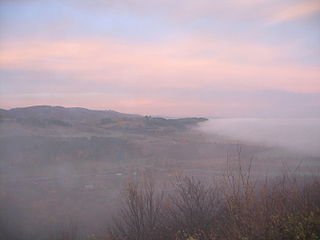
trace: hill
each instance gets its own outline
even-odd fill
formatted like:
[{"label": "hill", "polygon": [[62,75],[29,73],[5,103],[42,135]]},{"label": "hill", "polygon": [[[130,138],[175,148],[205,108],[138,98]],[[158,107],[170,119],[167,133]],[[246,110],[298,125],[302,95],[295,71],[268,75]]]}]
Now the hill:
[{"label": "hill", "polygon": [[44,135],[49,136],[54,135],[61,130],[66,134],[73,135],[77,135],[85,133],[89,135],[103,135],[112,131],[131,133],[168,133],[174,131],[186,129],[187,127],[194,126],[200,122],[208,120],[204,118],[189,118],[177,119],[155,118],[147,116],[145,117],[135,114],[127,114],[109,110],[104,111],[100,110],[92,110],[78,107],[68,108],[57,106],[33,106],[22,108],[15,108],[8,110],[0,109],[0,122],[1,120],[0,133],[7,135],[29,135],[31,130],[33,135]]}]

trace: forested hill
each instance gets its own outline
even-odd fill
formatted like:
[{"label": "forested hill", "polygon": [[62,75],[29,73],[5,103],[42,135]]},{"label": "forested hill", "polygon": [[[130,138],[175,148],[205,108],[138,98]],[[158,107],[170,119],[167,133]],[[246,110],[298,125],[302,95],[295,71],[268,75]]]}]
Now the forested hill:
[{"label": "forested hill", "polygon": [[143,134],[144,133],[169,133],[173,131],[180,131],[196,125],[199,123],[208,120],[205,118],[190,118],[168,119],[164,118],[121,113],[111,110],[91,110],[83,108],[67,108],[59,106],[31,106],[33,107],[15,108],[8,110],[0,109],[0,134],[11,135],[28,135],[32,130],[32,135],[50,135],[56,131],[63,131],[67,133],[73,132],[78,134],[84,132],[90,135],[103,134],[107,131],[118,131]]}]

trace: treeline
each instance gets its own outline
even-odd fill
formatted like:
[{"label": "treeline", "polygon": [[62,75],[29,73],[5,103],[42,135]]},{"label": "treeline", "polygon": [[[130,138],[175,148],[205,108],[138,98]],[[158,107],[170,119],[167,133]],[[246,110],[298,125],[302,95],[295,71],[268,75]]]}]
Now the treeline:
[{"label": "treeline", "polygon": [[[227,171],[225,175],[215,181],[205,179],[201,180],[190,176],[178,176],[168,185],[162,188],[156,184],[152,178],[147,178],[130,183],[122,196],[122,204],[110,222],[106,224],[103,233],[93,234],[83,231],[77,223],[79,219],[61,224],[60,228],[51,233],[46,232],[40,237],[29,237],[24,234],[19,234],[15,231],[8,231],[0,226],[0,238],[10,240],[30,239],[53,240],[276,240],[320,240],[320,177],[312,175],[293,175],[284,173],[281,177],[258,179],[254,179],[250,174],[250,168],[245,170],[240,166],[237,171]],[[7,217],[0,225],[10,225]]]},{"label": "treeline", "polygon": [[248,240],[320,240],[320,177],[303,177],[284,175],[275,179],[253,180],[248,172],[246,173],[240,169],[236,174],[228,172],[222,181],[212,183],[204,182],[192,177],[177,177],[172,189],[168,192],[159,191],[151,181],[130,184],[127,189],[124,204],[108,229],[108,240]]}]

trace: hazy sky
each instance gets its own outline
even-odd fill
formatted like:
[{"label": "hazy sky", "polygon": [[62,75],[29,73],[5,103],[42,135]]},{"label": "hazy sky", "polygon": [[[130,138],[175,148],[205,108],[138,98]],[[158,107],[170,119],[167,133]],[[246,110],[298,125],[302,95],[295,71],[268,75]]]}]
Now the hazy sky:
[{"label": "hazy sky", "polygon": [[103,0],[0,0],[1,11],[0,22],[0,108],[35,105],[50,105],[79,106],[96,109],[112,109],[125,112],[174,116],[188,115],[221,116],[320,117],[320,0]]}]

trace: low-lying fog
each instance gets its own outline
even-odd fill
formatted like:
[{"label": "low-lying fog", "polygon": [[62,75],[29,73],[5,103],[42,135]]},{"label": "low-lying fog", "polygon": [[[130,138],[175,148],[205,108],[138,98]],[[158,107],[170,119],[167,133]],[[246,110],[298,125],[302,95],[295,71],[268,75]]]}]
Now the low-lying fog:
[{"label": "low-lying fog", "polygon": [[238,118],[223,118],[219,119],[211,119],[208,121],[201,124],[200,129],[206,132],[231,138],[235,140],[244,141],[273,146],[281,147],[291,151],[306,154],[315,157],[320,157],[320,119],[282,119]]},{"label": "low-lying fog", "polygon": [[78,228],[77,233],[84,238],[77,237],[72,239],[86,239],[86,236],[93,234],[104,239],[107,228],[119,209],[128,183],[143,181],[146,176],[151,176],[159,188],[165,187],[167,192],[176,176],[181,174],[211,181],[213,177],[217,180],[222,180],[226,171],[238,170],[240,162],[246,169],[252,163],[252,176],[256,179],[267,176],[276,177],[282,173],[282,164],[286,163],[296,169],[298,165],[302,174],[311,174],[319,169],[320,145],[320,119],[211,119],[207,121],[201,118],[179,119],[167,119],[138,116],[112,112],[103,112],[84,109],[41,106],[22,109],[8,112],[4,111],[0,125],[0,219],[0,239],[29,240],[42,240],[63,239],[58,237],[71,228]]}]

